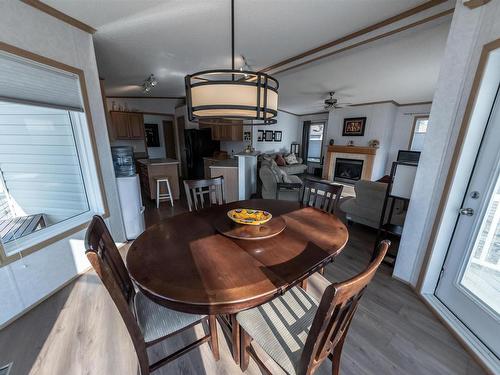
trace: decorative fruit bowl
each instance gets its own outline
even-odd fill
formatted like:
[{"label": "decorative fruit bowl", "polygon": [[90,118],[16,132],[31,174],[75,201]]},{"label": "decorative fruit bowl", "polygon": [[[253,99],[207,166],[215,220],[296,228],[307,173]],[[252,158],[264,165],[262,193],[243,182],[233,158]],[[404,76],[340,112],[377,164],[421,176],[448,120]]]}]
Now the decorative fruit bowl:
[{"label": "decorative fruit bowl", "polygon": [[259,225],[263,224],[267,222],[272,219],[272,214],[266,211],[260,210],[239,208],[238,209],[234,209],[227,212],[227,215],[230,219],[239,224],[252,225]]}]

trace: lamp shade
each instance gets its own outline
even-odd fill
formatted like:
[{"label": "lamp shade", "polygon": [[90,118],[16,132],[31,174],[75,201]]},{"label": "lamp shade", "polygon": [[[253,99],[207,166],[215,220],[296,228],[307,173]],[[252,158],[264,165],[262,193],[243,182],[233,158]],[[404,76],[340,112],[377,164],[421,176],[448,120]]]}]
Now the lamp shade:
[{"label": "lamp shade", "polygon": [[278,103],[278,81],[266,74],[247,71],[224,70],[199,72],[185,77],[188,112],[190,120],[216,118],[250,120],[253,125],[271,124],[276,122]]}]

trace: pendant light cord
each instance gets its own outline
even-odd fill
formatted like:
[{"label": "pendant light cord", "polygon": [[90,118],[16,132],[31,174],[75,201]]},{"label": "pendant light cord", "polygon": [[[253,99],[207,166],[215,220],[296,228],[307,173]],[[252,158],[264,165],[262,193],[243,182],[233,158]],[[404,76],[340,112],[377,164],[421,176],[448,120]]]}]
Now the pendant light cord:
[{"label": "pendant light cord", "polygon": [[235,68],[235,57],[234,38],[234,0],[231,0],[231,39],[232,59],[232,70],[236,69]]}]

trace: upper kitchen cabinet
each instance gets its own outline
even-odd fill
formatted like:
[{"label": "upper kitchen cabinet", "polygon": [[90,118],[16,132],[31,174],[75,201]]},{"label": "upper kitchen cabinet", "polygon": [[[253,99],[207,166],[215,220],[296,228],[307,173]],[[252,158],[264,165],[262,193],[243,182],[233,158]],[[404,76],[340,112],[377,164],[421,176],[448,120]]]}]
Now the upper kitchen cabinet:
[{"label": "upper kitchen cabinet", "polygon": [[199,128],[211,128],[212,140],[227,141],[243,141],[243,125],[242,121],[238,120],[230,120],[219,119],[215,120],[199,120]]},{"label": "upper kitchen cabinet", "polygon": [[145,138],[144,129],[144,124],[143,115],[140,113],[120,112],[116,111],[111,111],[111,125],[115,140],[116,139],[140,140]]}]

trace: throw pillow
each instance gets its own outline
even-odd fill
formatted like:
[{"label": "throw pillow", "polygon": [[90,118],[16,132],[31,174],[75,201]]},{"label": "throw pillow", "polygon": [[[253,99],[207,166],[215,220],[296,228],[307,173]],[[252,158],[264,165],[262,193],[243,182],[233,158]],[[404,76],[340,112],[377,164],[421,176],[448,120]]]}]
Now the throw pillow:
[{"label": "throw pillow", "polygon": [[284,166],[286,165],[286,161],[285,160],[281,154],[276,154],[275,160],[278,166]]},{"label": "throw pillow", "polygon": [[298,164],[298,161],[295,155],[295,154],[292,153],[288,155],[285,158],[286,163],[290,165],[297,164]]}]

